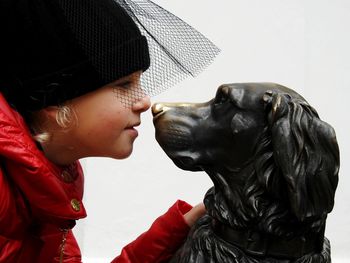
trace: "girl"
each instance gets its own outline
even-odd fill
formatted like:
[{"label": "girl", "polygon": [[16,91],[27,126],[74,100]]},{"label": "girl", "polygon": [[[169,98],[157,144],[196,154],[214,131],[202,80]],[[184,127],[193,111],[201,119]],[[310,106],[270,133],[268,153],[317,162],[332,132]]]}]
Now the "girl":
[{"label": "girl", "polygon": [[[125,1],[101,0],[2,0],[0,9],[2,39],[1,43],[0,96],[0,262],[82,262],[78,245],[72,233],[76,220],[87,216],[82,202],[83,186],[83,173],[78,160],[83,157],[102,156],[120,159],[128,157],[132,152],[133,143],[137,136],[136,126],[140,125],[140,115],[149,109],[150,101],[144,87],[139,86],[141,75],[150,67],[150,46],[131,17],[130,4],[122,6]],[[178,201],[162,216],[157,219],[149,230],[123,249],[121,254],[112,262],[166,262],[183,241],[191,225],[205,212],[202,204],[194,208],[182,201]]]}]

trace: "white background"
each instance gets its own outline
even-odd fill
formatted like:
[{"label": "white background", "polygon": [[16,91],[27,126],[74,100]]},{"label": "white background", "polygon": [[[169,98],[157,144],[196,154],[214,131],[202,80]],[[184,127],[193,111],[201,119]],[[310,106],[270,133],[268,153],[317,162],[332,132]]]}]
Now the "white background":
[{"label": "white background", "polygon": [[[194,0],[156,0],[157,3],[179,16],[203,33],[221,48],[222,52],[212,65],[195,79],[186,80],[175,87],[152,99],[152,101],[183,101],[196,102],[210,100],[214,95],[217,87],[223,83],[246,82],[276,82],[296,90],[304,96],[319,112],[321,119],[331,124],[336,130],[341,154],[341,167],[334,211],[328,217],[326,235],[331,241],[333,262],[349,262],[350,256],[350,188],[350,157],[349,123],[350,69],[350,1],[344,0]],[[83,161],[86,178],[86,185],[84,202],[88,211],[88,218],[78,222],[75,232],[86,262],[108,262],[118,255],[122,247],[135,238],[150,226],[154,219],[163,213],[179,198],[194,204],[200,202],[211,183],[207,175],[201,172],[195,173],[181,171],[169,160],[155,141],[151,113],[147,112],[143,117],[143,123],[139,130],[140,135],[135,144],[133,156],[126,160],[115,160],[99,158],[92,158]]]}]

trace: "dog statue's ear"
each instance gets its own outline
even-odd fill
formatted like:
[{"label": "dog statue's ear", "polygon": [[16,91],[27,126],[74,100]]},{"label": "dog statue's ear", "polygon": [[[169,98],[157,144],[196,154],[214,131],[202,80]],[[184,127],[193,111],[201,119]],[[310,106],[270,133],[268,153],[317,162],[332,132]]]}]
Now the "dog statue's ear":
[{"label": "dog statue's ear", "polygon": [[291,209],[298,219],[302,221],[312,217],[323,217],[332,210],[334,203],[334,196],[338,181],[339,159],[339,152],[334,130],[330,125],[320,120],[317,113],[307,102],[300,98],[293,98],[288,94],[277,93],[269,91],[265,93],[264,99],[267,114],[268,124],[271,131],[271,136],[274,158],[277,168],[284,179],[288,188],[287,193]]}]

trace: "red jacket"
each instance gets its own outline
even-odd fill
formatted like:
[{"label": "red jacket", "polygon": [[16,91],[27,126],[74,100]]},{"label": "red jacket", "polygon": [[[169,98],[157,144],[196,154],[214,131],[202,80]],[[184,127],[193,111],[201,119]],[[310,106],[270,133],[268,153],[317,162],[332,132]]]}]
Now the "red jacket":
[{"label": "red jacket", "polygon": [[[38,263],[59,262],[61,256],[64,262],[81,262],[80,250],[71,230],[75,224],[75,220],[86,217],[86,212],[82,202],[84,178],[79,161],[67,167],[59,167],[50,162],[38,148],[31,137],[30,133],[21,116],[9,106],[0,93],[0,211],[0,263],[23,263],[34,262]],[[165,262],[174,252],[182,242],[188,231],[188,227],[184,221],[183,214],[190,210],[191,206],[184,202],[179,201],[171,207],[167,213],[157,219],[149,230],[123,249],[121,255],[114,259],[113,263],[144,263]]]}]

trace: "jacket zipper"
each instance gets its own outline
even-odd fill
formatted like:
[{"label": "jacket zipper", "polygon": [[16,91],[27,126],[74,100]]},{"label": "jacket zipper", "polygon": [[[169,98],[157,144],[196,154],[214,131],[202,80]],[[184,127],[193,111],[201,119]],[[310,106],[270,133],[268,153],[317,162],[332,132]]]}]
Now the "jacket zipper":
[{"label": "jacket zipper", "polygon": [[63,263],[64,251],[66,241],[66,237],[69,230],[70,229],[61,229],[62,233],[63,231],[62,239],[60,247],[60,257],[59,262],[62,263]]}]

